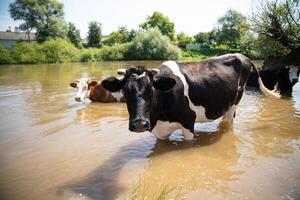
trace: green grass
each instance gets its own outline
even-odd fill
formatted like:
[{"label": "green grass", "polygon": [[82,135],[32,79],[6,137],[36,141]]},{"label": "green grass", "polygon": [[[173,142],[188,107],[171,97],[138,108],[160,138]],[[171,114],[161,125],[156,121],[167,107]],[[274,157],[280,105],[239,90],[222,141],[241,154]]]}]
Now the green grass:
[{"label": "green grass", "polygon": [[140,176],[137,183],[133,185],[133,186],[127,198],[127,200],[167,200],[171,199],[176,200],[183,200],[182,194],[180,194],[180,190],[176,190],[176,186],[171,187],[167,185],[163,187],[161,191],[157,194],[151,194],[148,189],[149,187],[142,178],[141,176]]},{"label": "green grass", "polygon": [[230,49],[221,47],[218,47],[214,48],[210,48],[195,50],[186,50],[188,49],[182,50],[182,52],[180,60],[184,61],[195,60],[200,60],[216,56],[222,55],[228,53],[240,53],[240,50],[236,49]]}]

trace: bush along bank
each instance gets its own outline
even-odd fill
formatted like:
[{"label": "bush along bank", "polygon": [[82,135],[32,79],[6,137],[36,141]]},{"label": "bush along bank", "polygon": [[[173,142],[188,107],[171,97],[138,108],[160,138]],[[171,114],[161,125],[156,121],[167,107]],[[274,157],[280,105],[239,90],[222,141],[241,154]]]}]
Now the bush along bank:
[{"label": "bush along bank", "polygon": [[167,37],[162,35],[157,29],[152,29],[146,32],[140,32],[131,43],[117,44],[113,46],[103,46],[99,48],[77,49],[72,43],[67,40],[61,39],[53,39],[43,42],[45,43],[27,42],[19,42],[9,49],[0,46],[0,64],[23,64],[48,63],[83,62],[104,61],[127,60],[179,60],[181,50],[170,42],[170,41]]}]

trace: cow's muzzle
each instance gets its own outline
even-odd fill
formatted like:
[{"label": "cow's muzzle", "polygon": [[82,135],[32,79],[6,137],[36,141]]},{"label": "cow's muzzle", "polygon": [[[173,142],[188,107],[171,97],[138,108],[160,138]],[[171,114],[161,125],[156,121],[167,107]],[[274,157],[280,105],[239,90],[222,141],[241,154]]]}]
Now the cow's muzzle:
[{"label": "cow's muzzle", "polygon": [[150,125],[149,121],[141,119],[138,119],[130,121],[129,126],[129,130],[133,132],[140,132],[149,131],[150,129]]},{"label": "cow's muzzle", "polygon": [[81,102],[81,98],[79,97],[75,97],[75,101],[80,102]]}]

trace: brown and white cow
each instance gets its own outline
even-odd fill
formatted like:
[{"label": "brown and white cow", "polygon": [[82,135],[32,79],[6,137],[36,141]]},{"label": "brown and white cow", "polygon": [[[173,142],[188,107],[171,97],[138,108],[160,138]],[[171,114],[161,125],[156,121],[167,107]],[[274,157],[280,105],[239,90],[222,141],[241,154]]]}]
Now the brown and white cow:
[{"label": "brown and white cow", "polygon": [[[240,54],[226,54],[226,55],[199,61],[183,63],[178,63],[174,61],[168,61],[161,64],[158,69],[148,69],[144,67],[132,67],[126,70],[119,70],[118,75],[124,74],[124,79],[118,79],[114,77],[110,77],[102,81],[103,87],[112,92],[122,91],[125,97],[129,116],[129,130],[135,132],[151,131],[157,137],[161,139],[166,139],[171,133],[177,129],[182,129],[183,135],[185,140],[193,140],[194,126],[195,122],[205,122],[214,120],[220,118],[227,123],[232,123],[236,108],[242,96],[251,70],[258,71],[250,59]],[[260,77],[257,78],[261,89],[265,95],[278,98],[280,96],[264,87]]]},{"label": "brown and white cow", "polygon": [[75,100],[79,102],[83,102],[87,97],[89,99],[93,102],[101,102],[105,103],[116,102],[125,102],[125,98],[124,98],[122,93],[120,92],[109,92],[108,90],[104,89],[101,83],[101,81],[90,80],[89,78],[82,78],[78,80],[71,83],[70,82],[70,87],[77,88],[77,92],[75,96]]}]

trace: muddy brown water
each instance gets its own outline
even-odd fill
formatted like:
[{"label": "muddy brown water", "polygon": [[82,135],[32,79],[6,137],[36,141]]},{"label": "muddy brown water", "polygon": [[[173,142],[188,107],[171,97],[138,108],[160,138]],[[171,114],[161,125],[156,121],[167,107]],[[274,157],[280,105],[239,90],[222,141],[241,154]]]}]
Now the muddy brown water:
[{"label": "muddy brown water", "polygon": [[117,199],[130,199],[137,187],[142,187],[143,196],[156,198],[164,188],[172,189],[168,198],[205,199],[300,199],[300,84],[295,85],[291,98],[274,99],[264,98],[258,90],[248,88],[239,104],[232,128],[218,129],[218,121],[196,125],[197,136],[194,142],[179,142],[180,131],[175,132],[169,141],[157,141],[151,133],[132,133],[128,131],[128,116],[125,104],[79,103],[74,101],[75,90],[68,86],[71,81],[83,76],[89,76],[98,79],[115,73],[116,68],[138,64],[144,64],[148,66],[157,66],[162,62],[105,62],[103,63],[74,63],[70,64],[1,66],[0,75],[0,199]]}]

